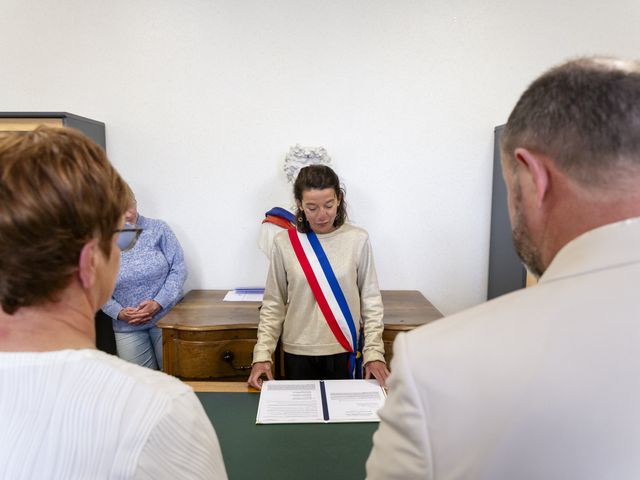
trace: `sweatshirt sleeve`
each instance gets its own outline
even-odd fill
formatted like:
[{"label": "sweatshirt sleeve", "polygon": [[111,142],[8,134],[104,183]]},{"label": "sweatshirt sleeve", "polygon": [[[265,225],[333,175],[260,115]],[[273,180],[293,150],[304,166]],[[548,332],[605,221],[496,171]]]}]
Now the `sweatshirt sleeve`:
[{"label": "sweatshirt sleeve", "polygon": [[187,269],[183,251],[175,235],[167,224],[163,222],[162,227],[162,233],[159,245],[169,265],[169,272],[162,287],[154,299],[163,309],[176,303],[181,297],[183,293],[183,286],[187,276]]},{"label": "sweatshirt sleeve", "polygon": [[371,246],[368,238],[363,245],[358,265],[357,280],[360,293],[360,307],[364,330],[363,364],[373,361],[380,361],[385,362],[384,353],[384,345],[382,337],[384,326],[383,320],[384,310],[381,296],[378,284],[377,276]]},{"label": "sweatshirt sleeve", "polygon": [[117,320],[119,313],[124,307],[112,297],[100,308],[104,313],[113,319]]},{"label": "sweatshirt sleeve", "polygon": [[253,363],[267,361],[272,361],[272,356],[282,331],[282,326],[285,319],[288,295],[287,278],[282,251],[276,241],[272,249],[270,266],[267,277],[257,334],[257,342],[254,348]]}]

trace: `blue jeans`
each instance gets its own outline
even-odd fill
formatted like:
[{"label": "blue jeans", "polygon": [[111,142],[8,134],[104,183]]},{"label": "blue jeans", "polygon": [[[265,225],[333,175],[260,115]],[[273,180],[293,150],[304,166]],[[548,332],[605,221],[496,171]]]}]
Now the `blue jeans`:
[{"label": "blue jeans", "polygon": [[131,332],[115,332],[116,346],[119,357],[130,362],[146,367],[157,370],[162,368],[162,331],[157,326],[150,329]]}]

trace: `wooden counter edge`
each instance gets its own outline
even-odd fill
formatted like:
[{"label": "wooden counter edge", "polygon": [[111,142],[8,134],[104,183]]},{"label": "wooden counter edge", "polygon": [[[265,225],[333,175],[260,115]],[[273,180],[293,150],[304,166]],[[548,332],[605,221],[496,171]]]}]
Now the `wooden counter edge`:
[{"label": "wooden counter edge", "polygon": [[[182,382],[192,387],[195,392],[231,393],[260,393],[260,390],[250,387],[244,382],[227,382],[205,381],[184,381]],[[388,394],[388,388],[384,387],[385,394]]]},{"label": "wooden counter edge", "polygon": [[250,387],[244,382],[227,382],[205,381],[185,381],[183,382],[192,387],[195,392],[230,392],[253,393],[259,393],[260,391],[252,387]]},{"label": "wooden counter edge", "polygon": [[219,330],[250,329],[254,330],[257,329],[258,323],[234,323],[215,325],[216,324],[198,325],[192,325],[172,324],[162,323],[161,319],[156,325],[159,328],[166,330],[191,331],[204,331]]}]

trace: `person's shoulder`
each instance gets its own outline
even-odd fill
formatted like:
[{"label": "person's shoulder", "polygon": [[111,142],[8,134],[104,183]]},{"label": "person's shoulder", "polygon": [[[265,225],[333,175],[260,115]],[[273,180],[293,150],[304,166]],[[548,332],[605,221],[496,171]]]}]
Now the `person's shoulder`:
[{"label": "person's shoulder", "polygon": [[191,387],[176,378],[159,371],[154,370],[131,363],[109,354],[96,350],[87,353],[97,362],[110,370],[112,376],[116,377],[120,377],[122,381],[133,385],[150,394],[163,396],[170,400],[193,391]]},{"label": "person's shoulder", "polygon": [[536,313],[545,296],[540,287],[533,287],[512,292],[470,308],[450,315],[415,329],[408,333],[405,340],[409,349],[417,354],[438,349],[451,349],[458,352],[462,348],[483,348],[498,338],[502,340],[510,338],[516,341],[526,334],[527,329],[533,328],[538,318]]},{"label": "person's shoulder", "polygon": [[368,231],[363,228],[349,223],[345,223],[339,228],[337,232],[342,235],[348,236],[364,240],[367,240],[369,237]]},{"label": "person's shoulder", "polygon": [[163,220],[155,218],[146,217],[141,215],[139,215],[138,219],[138,223],[141,228],[154,229],[170,229],[168,223]]},{"label": "person's shoulder", "polygon": [[277,245],[282,246],[284,243],[285,245],[290,243],[288,230],[286,229],[280,229],[282,230],[275,234],[274,239],[274,243]]},{"label": "person's shoulder", "polygon": [[144,217],[143,223],[139,224],[140,227],[151,232],[154,237],[163,238],[168,240],[173,243],[177,242],[179,246],[179,241],[174,231],[166,221],[160,219]]}]

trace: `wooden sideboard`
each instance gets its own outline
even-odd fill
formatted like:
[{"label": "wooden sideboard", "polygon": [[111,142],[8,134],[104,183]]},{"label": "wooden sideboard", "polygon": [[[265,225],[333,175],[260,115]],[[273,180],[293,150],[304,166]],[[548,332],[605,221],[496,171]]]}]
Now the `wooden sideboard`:
[{"label": "wooden sideboard", "polygon": [[[224,302],[225,290],[192,290],[157,324],[163,330],[163,370],[167,373],[186,380],[202,380],[209,379],[239,381],[247,379],[251,365],[253,349],[256,342],[260,302]],[[442,314],[418,291],[381,291],[385,310],[383,339],[385,346],[385,357],[389,365],[393,354],[393,341],[399,332],[407,331],[440,318]],[[281,350],[275,353],[275,368],[277,376],[281,376]]]}]

